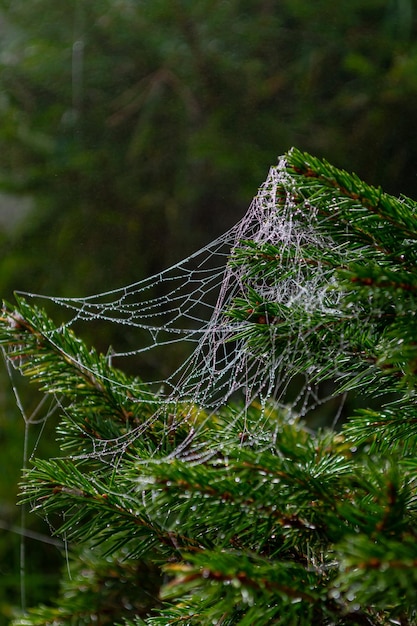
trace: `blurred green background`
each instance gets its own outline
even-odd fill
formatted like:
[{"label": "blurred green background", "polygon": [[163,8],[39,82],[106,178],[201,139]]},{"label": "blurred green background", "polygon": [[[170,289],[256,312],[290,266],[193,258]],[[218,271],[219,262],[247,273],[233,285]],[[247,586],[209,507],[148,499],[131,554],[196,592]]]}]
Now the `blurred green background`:
[{"label": "blurred green background", "polygon": [[[14,289],[65,296],[84,296],[135,282],[185,257],[233,225],[242,216],[276,158],[294,145],[326,159],[395,194],[417,195],[417,15],[412,0],[276,0],[141,0],[0,0],[0,295],[10,301]],[[24,421],[17,411],[5,367],[0,365],[0,624],[6,624],[14,605],[19,605],[20,509],[15,505],[23,451]],[[26,602],[30,605],[52,597],[62,556],[55,546],[27,537]],[[42,425],[30,429],[29,453],[50,454],[55,448],[53,429],[49,423],[36,444]],[[48,534],[48,527],[28,515],[26,531]],[[24,392],[29,412],[35,405],[29,393]]]}]

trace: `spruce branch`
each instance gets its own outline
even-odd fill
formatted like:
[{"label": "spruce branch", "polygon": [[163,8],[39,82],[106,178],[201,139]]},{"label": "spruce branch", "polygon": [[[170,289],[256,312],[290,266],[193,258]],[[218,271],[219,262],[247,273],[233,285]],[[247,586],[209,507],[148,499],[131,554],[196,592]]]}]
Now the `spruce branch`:
[{"label": "spruce branch", "polygon": [[[290,209],[295,236],[272,241],[243,240],[234,247],[228,268],[239,277],[237,295],[224,313],[231,340],[249,369],[285,376],[285,384],[301,372],[311,385],[330,380],[338,393],[349,389],[374,405],[354,412],[340,432],[308,430],[294,409],[280,401],[219,405],[214,412],[187,402],[162,402],[147,384],[112,367],[108,359],[90,349],[65,326],[56,329],[45,313],[19,298],[15,306],[5,305],[0,321],[0,340],[11,363],[44,392],[58,399],[62,415],[59,428],[63,458],[36,460],[23,477],[22,499],[55,523],[58,533],[72,541],[74,552],[92,551],[98,558],[90,567],[112,586],[109,567],[131,582],[137,579],[137,565],[143,563],[157,578],[151,600],[115,618],[136,625],[260,625],[387,626],[393,623],[416,625],[416,446],[417,438],[415,394],[417,367],[415,332],[416,302],[416,204],[408,199],[397,199],[324,162],[293,149],[287,156],[275,197],[277,218]],[[79,569],[71,586],[67,579],[56,607],[38,607],[15,624],[86,623],[96,613],[85,604],[95,596],[76,592],[86,584]],[[379,408],[374,402],[382,392],[390,396]]]},{"label": "spruce branch", "polygon": [[348,225],[357,237],[385,252],[394,253],[394,244],[403,244],[404,240],[416,240],[416,203],[407,198],[398,199],[386,193],[382,189],[368,185],[356,175],[339,169],[329,163],[293,148],[287,155],[287,165],[291,176],[293,176],[295,194],[311,202],[318,202],[319,209],[335,223],[340,236],[343,232],[339,220]]},{"label": "spruce branch", "polygon": [[[146,456],[158,447],[171,449],[188,435],[189,430],[180,419],[170,429],[166,429],[167,415],[171,410],[168,405],[157,412],[158,400],[148,387],[137,378],[130,377],[120,370],[111,366],[107,358],[91,349],[66,326],[57,327],[40,308],[30,306],[23,298],[17,298],[17,308],[4,303],[0,324],[0,344],[7,350],[7,357],[17,369],[43,392],[58,398],[65,416],[59,429],[65,440],[64,446],[67,451],[85,458],[93,458],[96,451],[101,446],[105,455],[107,449],[106,442],[129,440],[129,433],[140,433],[144,428],[149,434],[141,451]],[[142,444],[140,437],[134,437],[137,448]]]}]

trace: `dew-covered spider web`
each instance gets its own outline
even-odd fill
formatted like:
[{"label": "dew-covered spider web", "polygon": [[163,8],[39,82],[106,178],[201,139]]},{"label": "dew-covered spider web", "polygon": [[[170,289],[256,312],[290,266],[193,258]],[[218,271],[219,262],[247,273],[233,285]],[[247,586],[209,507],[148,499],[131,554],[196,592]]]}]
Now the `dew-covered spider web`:
[{"label": "dew-covered spider web", "polygon": [[[343,260],[344,248],[336,244],[316,226],[317,213],[311,202],[301,202],[295,191],[283,157],[270,171],[244,217],[222,236],[181,262],[143,281],[93,296],[68,298],[25,293],[24,297],[41,305],[54,305],[65,320],[63,324],[82,334],[85,325],[94,324],[112,325],[118,331],[107,350],[107,359],[122,369],[127,367],[149,383],[149,396],[155,402],[156,412],[166,403],[189,403],[212,413],[232,399],[246,407],[257,400],[263,407],[267,401],[284,406],[304,417],[327,399],[327,391],[313,383],[308,371],[301,374],[295,360],[306,339],[298,327],[300,314],[287,318],[287,335],[290,339],[284,344],[274,320],[255,312],[257,301],[275,303],[287,310],[320,317],[320,313],[337,309],[341,292],[332,289],[332,274],[324,264],[312,263],[305,253],[306,249],[331,250]],[[263,272],[262,255],[267,255],[268,246],[274,250],[274,271]],[[252,341],[257,329],[268,339],[268,349],[262,350]],[[49,338],[59,335],[63,327],[59,324]],[[155,373],[150,380],[145,377],[150,365]],[[232,314],[238,303],[244,316]]]}]

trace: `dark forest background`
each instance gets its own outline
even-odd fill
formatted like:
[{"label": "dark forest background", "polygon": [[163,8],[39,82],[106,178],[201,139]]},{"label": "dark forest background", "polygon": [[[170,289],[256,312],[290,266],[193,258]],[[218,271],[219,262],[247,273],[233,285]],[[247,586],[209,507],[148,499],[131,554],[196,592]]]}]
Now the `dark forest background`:
[{"label": "dark forest background", "polygon": [[[0,0],[0,296],[10,301],[15,289],[61,296],[84,296],[138,281],[192,253],[234,224],[242,216],[276,158],[294,145],[350,171],[393,194],[417,195],[417,19],[412,0],[353,0],[336,4],[333,0],[114,0],[57,2],[53,0]],[[5,366],[0,366],[0,623],[6,623],[12,606],[19,603],[20,511],[16,504],[25,425],[15,406]],[[26,578],[29,605],[51,597],[63,559],[56,547],[28,537]],[[36,454],[49,454],[55,448],[53,430],[45,429]],[[29,515],[26,531],[48,534],[48,530]],[[35,428],[28,448],[32,449],[38,433]]]}]

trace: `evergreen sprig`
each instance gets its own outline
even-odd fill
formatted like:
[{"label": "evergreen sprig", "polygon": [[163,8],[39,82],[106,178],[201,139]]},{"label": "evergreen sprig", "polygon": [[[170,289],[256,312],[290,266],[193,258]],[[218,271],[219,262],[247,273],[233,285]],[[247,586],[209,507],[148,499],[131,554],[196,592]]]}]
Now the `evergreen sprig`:
[{"label": "evergreen sprig", "polygon": [[[243,290],[228,312],[240,346],[253,358],[276,358],[280,351],[288,355],[288,370],[303,371],[317,381],[334,378],[339,389],[359,393],[373,406],[355,412],[340,431],[311,432],[289,408],[275,404],[225,405],[212,414],[192,404],[162,402],[147,384],[112,367],[108,359],[90,349],[65,326],[57,328],[45,313],[18,297],[16,306],[5,305],[0,321],[0,340],[12,364],[39,388],[56,399],[63,415],[59,427],[62,458],[36,459],[23,478],[21,498],[46,517],[69,545],[69,576],[64,575],[60,595],[51,606],[40,606],[15,619],[14,625],[47,624],[218,625],[376,626],[417,625],[416,478],[417,417],[415,395],[417,370],[415,331],[416,303],[416,205],[410,200],[394,198],[350,175],[294,149],[286,156],[286,169],[276,211],[281,210],[287,194],[301,219],[307,220],[314,206],[314,226],[322,235],[303,249],[303,268],[294,267],[295,251],[244,240],[234,251],[230,263],[244,275]],[[261,285],[280,288],[280,281],[308,279],[318,270],[323,273],[321,307],[303,307],[295,297],[283,303]],[[375,407],[375,400],[383,391],[392,394],[383,406]]]}]

